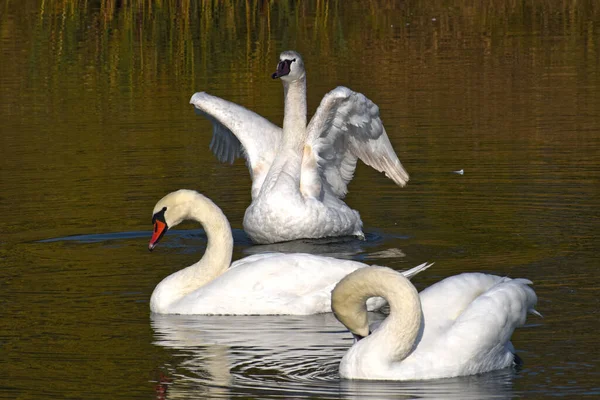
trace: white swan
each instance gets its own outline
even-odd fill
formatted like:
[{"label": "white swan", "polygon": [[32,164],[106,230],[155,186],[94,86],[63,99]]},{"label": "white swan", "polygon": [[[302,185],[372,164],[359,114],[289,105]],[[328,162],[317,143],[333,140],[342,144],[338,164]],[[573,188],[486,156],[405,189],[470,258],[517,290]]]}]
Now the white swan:
[{"label": "white swan", "polygon": [[[292,314],[305,315],[331,311],[331,291],[334,285],[347,274],[366,265],[359,262],[300,253],[294,254],[269,253],[253,255],[237,261],[230,266],[233,247],[232,233],[228,220],[219,208],[209,199],[194,191],[182,189],[168,194],[156,204],[153,213],[154,231],[148,248],[152,250],[168,229],[188,219],[202,223],[208,239],[206,251],[200,261],[166,277],[157,285],[151,296],[150,307],[152,312],[166,314],[223,314],[236,315],[259,314]],[[432,265],[425,263],[403,273],[409,278]],[[369,308],[375,309],[386,303],[383,299],[374,299]]]},{"label": "white swan", "polygon": [[347,185],[352,178],[358,158],[387,176],[400,186],[404,186],[409,178],[393,149],[379,116],[379,108],[363,95],[344,87],[338,87],[325,95],[307,127],[306,74],[301,56],[292,50],[280,54],[280,62],[272,78],[282,78],[285,103],[283,130],[259,115],[243,107],[203,92],[195,93],[190,101],[199,113],[207,117],[213,124],[213,136],[211,148],[220,161],[232,162],[241,154],[245,154],[252,179],[252,202],[246,211],[243,223],[246,232],[255,243],[270,243],[297,239],[352,235],[363,238],[362,223],[358,212],[350,208],[341,200],[347,192]]},{"label": "white swan", "polygon": [[[332,308],[336,317],[354,334],[357,341],[343,357],[339,368],[341,377],[352,379],[410,380],[442,378],[481,373],[511,366],[515,361],[516,356],[510,338],[515,328],[525,323],[527,311],[539,315],[534,309],[537,299],[535,292],[528,285],[532,283],[525,279],[514,279],[479,273],[466,273],[450,277],[435,284],[418,294],[414,286],[403,276],[388,268],[382,267],[370,267],[358,270],[348,275],[337,284],[332,293]],[[370,296],[381,296],[389,302],[390,315],[373,333],[369,332],[365,302]]]}]

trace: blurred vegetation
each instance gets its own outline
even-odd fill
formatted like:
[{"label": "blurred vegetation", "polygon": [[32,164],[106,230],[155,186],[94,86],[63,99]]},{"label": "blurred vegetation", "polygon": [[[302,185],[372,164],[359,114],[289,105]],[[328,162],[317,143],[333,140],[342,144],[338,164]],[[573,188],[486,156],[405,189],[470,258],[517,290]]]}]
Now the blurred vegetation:
[{"label": "blurred vegetation", "polygon": [[[4,63],[2,70],[22,67],[25,60],[32,79],[52,79],[52,75],[75,64],[91,69],[83,79],[85,84],[93,84],[93,79],[108,79],[111,87],[132,88],[148,80],[157,81],[165,74],[172,74],[192,87],[199,71],[205,71],[205,76],[216,70],[255,76],[269,73],[278,54],[283,48],[296,48],[308,55],[316,53],[321,57],[351,58],[372,64],[372,69],[384,73],[389,66],[372,60],[391,60],[384,53],[397,53],[399,57],[410,57],[415,64],[450,47],[469,48],[491,53],[508,36],[519,42],[569,37],[561,46],[573,45],[583,39],[586,43],[584,56],[598,59],[600,52],[598,48],[600,2],[593,0],[530,0],[473,1],[455,0],[436,1],[422,0],[410,1],[374,0],[359,2],[332,1],[172,0],[71,0],[7,1],[3,5],[0,22]],[[32,49],[26,54],[9,52],[8,38],[17,36],[28,37]],[[357,54],[354,49],[365,50]]]},{"label": "blurred vegetation", "polygon": [[[24,188],[22,175],[5,173],[2,184],[19,188],[14,197],[33,199],[32,207],[48,199],[64,206],[87,204],[80,214],[95,212],[102,221],[105,193],[118,193],[124,200],[155,198],[162,187],[142,184],[147,177],[160,178],[174,188],[195,185],[201,175],[205,187],[216,188],[223,177],[238,176],[242,183],[219,188],[239,202],[226,211],[238,222],[248,201],[248,175],[241,161],[230,169],[215,162],[207,147],[208,122],[194,117],[187,102],[191,94],[202,89],[247,106],[277,123],[282,119],[281,85],[268,83],[280,51],[291,48],[302,52],[309,72],[309,110],[314,110],[324,93],[340,83],[371,97],[382,109],[382,115],[392,142],[403,146],[401,158],[412,172],[421,168],[441,169],[459,162],[458,169],[493,160],[496,173],[508,181],[514,172],[509,162],[526,164],[532,155],[520,151],[525,141],[534,141],[538,150],[569,132],[570,142],[586,147],[587,133],[597,129],[598,94],[600,75],[600,2],[593,0],[446,0],[370,1],[146,0],[5,0],[0,7],[0,142],[10,155],[0,160],[0,169],[19,172],[32,177]],[[496,151],[493,143],[505,139],[509,151]],[[35,211],[51,226],[53,218],[42,209]],[[77,215],[64,214],[68,224],[79,220]],[[359,209],[365,198],[349,199]],[[448,152],[449,145],[463,152]],[[497,187],[482,189],[490,194]],[[21,229],[16,220],[12,229]]]},{"label": "blurred vegetation", "polygon": [[[18,387],[48,394],[36,398],[89,398],[90,387],[100,384],[105,398],[126,397],[136,389],[149,389],[143,370],[164,364],[156,346],[147,351],[153,333],[147,323],[147,300],[154,284],[173,268],[195,258],[202,241],[196,238],[148,257],[147,240],[134,237],[87,244],[73,242],[35,243],[39,239],[85,234],[149,230],[152,205],[168,191],[184,187],[198,189],[217,202],[238,230],[250,198],[250,177],[242,160],[232,166],[219,164],[209,150],[210,122],[195,116],[188,101],[192,93],[202,89],[249,107],[275,122],[280,122],[283,110],[281,84],[270,80],[279,52],[289,48],[302,52],[309,72],[309,109],[314,109],[325,92],[342,83],[366,94],[378,104],[388,133],[411,177],[410,185],[401,190],[376,171],[359,164],[347,201],[362,214],[366,228],[394,233],[378,245],[401,248],[408,256],[402,262],[440,261],[431,275],[495,268],[504,275],[512,268],[539,283],[565,274],[569,282],[587,268],[594,268],[597,257],[598,164],[597,147],[600,129],[600,0],[370,0],[358,1],[156,0],[1,0],[0,5],[0,227],[5,291],[3,309],[8,331],[6,386],[19,399]],[[587,254],[574,264],[563,256],[577,252]],[[86,394],[69,396],[69,385]],[[560,378],[582,381],[573,372]],[[465,168],[464,177],[450,173]]]}]

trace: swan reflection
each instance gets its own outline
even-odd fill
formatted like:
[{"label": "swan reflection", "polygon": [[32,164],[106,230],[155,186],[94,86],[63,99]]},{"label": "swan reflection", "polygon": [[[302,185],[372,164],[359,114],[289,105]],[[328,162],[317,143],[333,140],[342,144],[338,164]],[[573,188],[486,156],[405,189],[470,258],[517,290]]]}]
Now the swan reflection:
[{"label": "swan reflection", "polygon": [[[354,237],[347,236],[316,239],[303,239],[264,245],[254,245],[243,248],[242,252],[247,255],[269,252],[294,253],[305,253],[338,258],[355,260],[367,263],[371,260],[392,259],[399,259],[407,256],[400,248],[392,247],[397,239],[406,239],[406,237],[386,235],[378,232],[365,232],[365,239],[361,240]],[[243,243],[243,236],[234,230],[234,239],[236,244]],[[376,250],[384,246],[384,250]]]},{"label": "swan reflection", "polygon": [[[172,399],[273,397],[298,398],[318,397],[323,398],[373,399],[426,398],[474,399],[511,397],[514,371],[510,369],[474,376],[438,380],[397,382],[340,380],[338,372],[339,361],[354,341],[352,337],[335,318],[332,313],[306,316],[235,316],[151,315],[151,322],[156,344],[172,351],[171,364],[164,366],[165,370],[171,371],[170,381],[164,398]],[[384,314],[370,313],[369,317],[372,323],[379,323],[385,318]]]},{"label": "swan reflection", "polygon": [[515,397],[512,388],[515,371],[509,368],[478,375],[433,380],[411,381],[390,381],[340,380],[340,386],[344,399],[406,399],[410,398],[439,399],[503,399]]},{"label": "swan reflection", "polygon": [[360,240],[353,237],[342,237],[319,239],[303,239],[264,245],[256,245],[245,248],[242,253],[250,255],[270,252],[293,253],[306,253],[324,256],[347,259],[357,259],[357,256],[365,252],[365,249],[368,245],[366,241]]}]

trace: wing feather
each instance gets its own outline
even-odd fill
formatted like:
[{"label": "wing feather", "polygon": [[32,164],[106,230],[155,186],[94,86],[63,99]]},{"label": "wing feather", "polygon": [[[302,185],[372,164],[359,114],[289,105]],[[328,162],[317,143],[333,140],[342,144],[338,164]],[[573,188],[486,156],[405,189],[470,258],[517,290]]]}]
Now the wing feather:
[{"label": "wing feather", "polygon": [[197,92],[191,98],[190,103],[194,105],[196,112],[205,117],[213,124],[213,135],[210,147],[217,158],[222,162],[233,163],[239,156],[244,155],[247,161],[253,181],[253,196],[258,185],[258,191],[274,159],[282,134],[282,129],[261,116],[241,106],[204,92]]},{"label": "wing feather", "polygon": [[347,185],[353,176],[358,158],[366,164],[381,172],[400,186],[404,186],[409,178],[394,150],[380,119],[378,106],[362,94],[353,91],[345,87],[338,87],[324,96],[314,116],[307,127],[308,133],[307,143],[312,148],[322,174],[338,197],[343,197],[347,192]]},{"label": "wing feather", "polygon": [[240,142],[234,134],[217,121],[213,119],[208,115],[196,109],[197,113],[204,116],[212,122],[213,128],[213,136],[210,144],[210,148],[213,152],[219,161],[226,163],[232,164],[236,159],[242,155],[242,150],[243,148]]},{"label": "wing feather", "polygon": [[420,346],[433,346],[444,349],[451,354],[461,354],[465,360],[471,359],[501,357],[506,354],[506,349],[511,349],[510,338],[515,329],[525,323],[527,313],[536,313],[534,309],[538,298],[530,286],[531,282],[525,279],[514,279],[479,273],[465,273],[448,278],[426,289],[420,294],[423,312],[426,317],[426,327]]}]

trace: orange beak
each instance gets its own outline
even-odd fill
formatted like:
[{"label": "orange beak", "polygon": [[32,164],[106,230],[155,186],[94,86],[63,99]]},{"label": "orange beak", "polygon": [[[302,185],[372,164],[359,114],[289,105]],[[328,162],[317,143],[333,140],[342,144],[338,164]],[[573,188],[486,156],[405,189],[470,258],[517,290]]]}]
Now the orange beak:
[{"label": "orange beak", "polygon": [[168,228],[166,223],[158,219],[157,218],[154,222],[154,229],[153,234],[149,243],[149,251],[152,251],[153,249],[157,244],[168,229],[166,228]]}]

